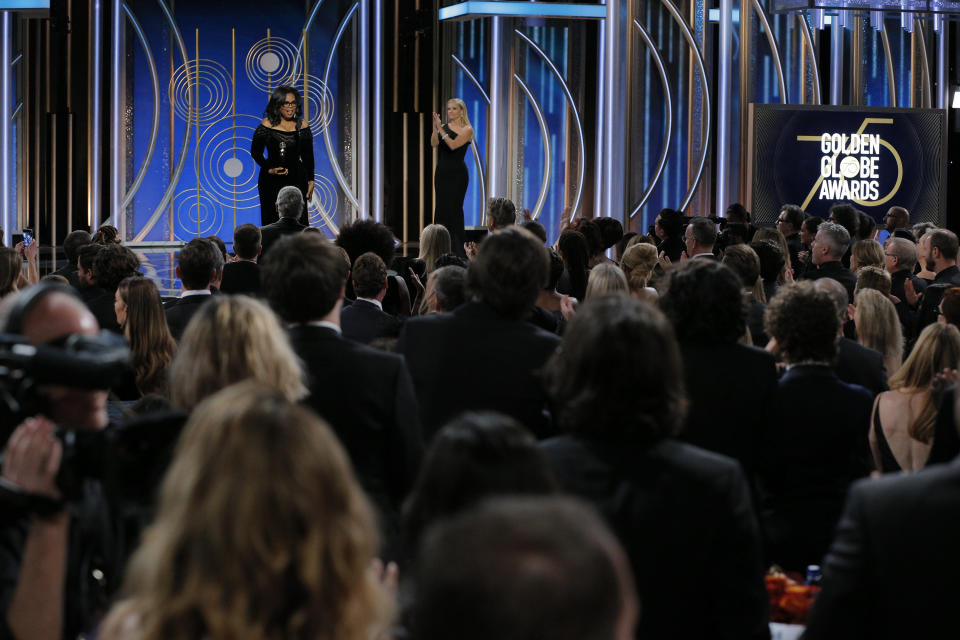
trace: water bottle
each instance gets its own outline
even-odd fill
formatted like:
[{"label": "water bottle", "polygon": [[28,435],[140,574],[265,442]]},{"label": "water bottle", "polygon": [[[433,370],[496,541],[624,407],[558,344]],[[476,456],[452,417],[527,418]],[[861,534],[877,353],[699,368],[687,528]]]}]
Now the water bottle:
[{"label": "water bottle", "polygon": [[805,585],[811,585],[820,586],[822,579],[821,567],[818,565],[808,565],[806,572],[806,578]]}]

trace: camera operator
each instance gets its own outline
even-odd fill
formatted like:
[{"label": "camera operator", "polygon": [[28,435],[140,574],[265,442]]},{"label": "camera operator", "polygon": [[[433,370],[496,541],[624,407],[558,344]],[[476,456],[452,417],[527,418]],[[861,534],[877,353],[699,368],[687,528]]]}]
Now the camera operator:
[{"label": "camera operator", "polygon": [[[65,445],[55,434],[55,424],[75,429],[77,433],[99,431],[107,426],[107,391],[38,383],[39,410],[18,425],[6,443],[0,480],[7,495],[25,495],[45,508],[32,507],[0,522],[0,639],[49,640],[75,638],[92,627],[120,576],[107,505],[99,482],[91,479],[76,480],[77,487],[65,487],[57,482]],[[98,323],[86,306],[65,287],[40,285],[11,296],[0,303],[0,324],[5,333],[18,334],[34,345],[50,345],[70,336],[98,336]],[[63,500],[64,488],[76,494],[67,502]]]}]

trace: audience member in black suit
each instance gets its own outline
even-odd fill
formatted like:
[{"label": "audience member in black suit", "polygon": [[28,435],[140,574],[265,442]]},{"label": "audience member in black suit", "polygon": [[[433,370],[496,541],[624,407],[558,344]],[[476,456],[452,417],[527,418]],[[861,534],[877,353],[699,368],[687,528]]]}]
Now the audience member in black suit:
[{"label": "audience member in black suit", "polygon": [[787,243],[791,267],[799,274],[799,253],[803,248],[800,232],[803,222],[806,216],[802,209],[798,205],[786,204],[782,206],[777,219],[777,228],[783,235]]},{"label": "audience member in black suit", "polygon": [[276,222],[261,227],[262,256],[266,256],[271,247],[283,236],[302,232],[305,227],[298,220],[304,209],[303,195],[297,186],[288,186],[280,189],[277,198],[276,208],[279,218]]},{"label": "audience member in black suit", "polygon": [[383,311],[382,302],[388,288],[387,268],[382,259],[373,252],[361,254],[353,264],[350,274],[356,299],[353,303],[341,310],[340,320],[343,337],[364,344],[369,344],[375,339],[381,337],[396,337],[399,332],[400,324],[395,317]]},{"label": "audience member in black suit", "polygon": [[850,250],[853,244],[859,237],[860,216],[861,212],[852,205],[845,203],[839,203],[830,207],[828,218],[829,222],[837,224],[843,227],[848,232],[848,239],[847,248],[839,259],[844,267],[849,268],[850,264]]},{"label": "audience member in black suit", "polygon": [[905,289],[905,283],[909,280],[913,286],[914,293],[921,294],[925,291],[928,283],[916,276],[914,272],[918,259],[918,251],[916,243],[902,238],[890,237],[884,246],[885,260],[885,268],[891,277],[891,294],[897,299],[895,306],[906,334],[908,338],[914,329],[911,323],[911,308],[907,300]]},{"label": "audience member in black suit", "polygon": [[[388,290],[381,302],[384,312],[401,319],[410,316],[412,311],[410,291],[404,278],[389,268],[393,264],[396,240],[390,228],[384,224],[368,219],[356,221],[341,228],[335,244],[344,249],[349,259],[348,267],[352,265],[363,253],[372,252],[379,256],[388,267]],[[346,297],[350,299],[355,297],[351,281],[347,281]],[[435,264],[435,269],[440,266]]]},{"label": "audience member in black suit", "polygon": [[[835,371],[840,380],[849,384],[861,385],[875,395],[888,390],[888,373],[884,364],[883,356],[880,352],[861,345],[857,342],[841,335],[838,343],[834,366]],[[846,301],[846,287],[831,278],[821,278],[815,282],[815,287],[829,295],[835,306],[841,327],[849,321],[851,305]]]},{"label": "audience member in black suit", "polygon": [[432,313],[450,313],[466,302],[465,282],[466,278],[466,268],[454,264],[438,268],[431,272],[426,283],[424,296],[420,311],[420,316]]},{"label": "audience member in black suit", "polygon": [[261,292],[260,273],[260,267],[256,261],[262,250],[260,228],[252,224],[245,224],[237,227],[234,231],[233,249],[237,259],[224,265],[222,278],[219,289],[223,294],[245,294],[257,296]]},{"label": "audience member in black suit", "polygon": [[749,245],[741,244],[726,248],[722,263],[733,270],[741,280],[743,288],[743,296],[747,310],[747,326],[750,330],[751,342],[754,346],[764,348],[767,344],[768,338],[763,325],[766,306],[761,300],[761,295],[765,300],[765,294],[763,290],[763,282],[760,276],[760,263],[758,255]]},{"label": "audience member in black suit", "polygon": [[[617,534],[631,561],[644,610],[637,638],[701,638],[706,628],[713,638],[769,638],[767,600],[764,586],[759,534],[747,482],[736,461],[672,439],[683,423],[686,401],[679,350],[668,320],[654,308],[621,294],[587,301],[568,324],[563,343],[548,367],[550,392],[560,426],[570,434],[544,441],[541,445],[562,487],[594,504]],[[690,579],[708,565],[712,575],[724,576],[722,589],[709,580]],[[698,261],[706,269],[721,269],[737,280],[729,270],[713,262]],[[690,603],[697,603],[697,615],[690,615]]]},{"label": "audience member in black suit", "polygon": [[806,638],[813,640],[824,638],[951,638],[956,631],[956,604],[960,595],[960,584],[953,569],[956,565],[957,541],[960,537],[960,459],[950,463],[911,475],[888,476],[856,483],[851,489],[835,538],[824,563],[823,584],[807,623]]},{"label": "audience member in black suit", "polygon": [[78,276],[78,252],[80,248],[93,242],[91,236],[86,230],[74,230],[68,234],[64,240],[63,247],[67,263],[66,265],[55,271],[50,275],[59,275],[65,277],[68,281],[70,285],[77,289],[80,289],[80,282]]},{"label": "audience member in black suit", "polygon": [[98,288],[102,290],[100,294],[85,301],[88,307],[97,319],[101,329],[109,330],[122,335],[122,330],[119,324],[114,310],[116,290],[119,285],[125,278],[138,275],[140,266],[140,260],[133,251],[121,244],[111,244],[102,247],[96,254],[93,265],[93,278]]},{"label": "audience member in black suit", "polygon": [[717,226],[712,220],[702,217],[695,217],[684,231],[685,255],[691,259],[704,259],[716,260],[713,250],[717,239]]},{"label": "audience member in black suit", "polygon": [[767,330],[778,346],[787,370],[778,384],[776,416],[765,433],[760,470],[763,509],[761,519],[764,532],[767,560],[790,570],[804,570],[807,565],[820,563],[829,545],[849,484],[869,471],[868,435],[873,395],[862,387],[842,382],[831,368],[840,328],[836,307],[830,295],[816,288],[813,283],[796,283],[782,288],[767,310]]},{"label": "audience member in black suit", "polygon": [[[697,260],[679,268],[670,274],[666,290],[660,299],[660,307],[671,321],[680,344],[689,406],[684,427],[678,437],[697,446],[738,459],[751,476],[756,466],[757,448],[764,431],[769,428],[776,388],[776,369],[774,357],[760,349],[737,343],[746,333],[746,318],[741,296],[742,284],[737,275],[728,267],[711,261]],[[750,391],[736,392],[737,385],[748,382]]]},{"label": "audience member in black suit", "polygon": [[93,268],[96,256],[103,247],[99,244],[91,243],[78,248],[77,269],[78,290],[80,297],[85,303],[103,294],[102,289],[96,285]]},{"label": "audience member in black suit", "polygon": [[906,300],[912,306],[916,306],[919,300],[919,309],[914,315],[915,319],[911,336],[917,336],[928,325],[937,321],[939,305],[945,290],[951,287],[960,286],[960,270],[957,266],[958,248],[958,239],[955,233],[946,229],[936,229],[927,233],[924,237],[928,236],[929,256],[925,265],[926,269],[936,274],[933,280],[923,293],[916,292],[911,284],[904,283]]},{"label": "audience member in black suit", "polygon": [[670,209],[662,209],[658,214],[654,224],[654,232],[658,242],[658,249],[662,255],[677,263],[685,249],[684,236],[684,217],[681,212]]},{"label": "audience member in black suit", "polygon": [[219,249],[211,242],[202,238],[194,238],[182,248],[177,257],[176,276],[181,280],[182,290],[179,298],[165,304],[165,312],[169,329],[174,338],[179,341],[183,334],[190,320],[203,304],[209,301],[212,293],[211,287],[218,287],[223,273],[223,260]]},{"label": "audience member in black suit", "polygon": [[387,547],[387,557],[396,557],[401,502],[415,479],[422,453],[422,444],[415,397],[409,374],[400,356],[375,350],[341,337],[340,314],[348,269],[337,247],[317,234],[299,234],[282,239],[276,246],[278,250],[266,258],[262,269],[267,299],[283,321],[293,325],[289,330],[290,342],[306,367],[310,393],[307,403],[329,423],[346,448],[361,483],[379,510]]},{"label": "audience member in black suit", "polygon": [[810,215],[805,218],[801,226],[800,232],[800,236],[802,244],[802,249],[798,255],[800,265],[794,265],[794,276],[795,280],[799,280],[808,270],[816,268],[812,265],[810,248],[815,238],[819,226],[824,220],[817,216]]},{"label": "audience member in black suit", "polygon": [[467,289],[474,299],[448,314],[436,314],[411,318],[401,331],[396,350],[405,355],[417,392],[425,433],[430,436],[452,417],[466,410],[493,410],[512,416],[541,438],[552,431],[544,410],[548,403],[538,374],[559,342],[559,338],[524,321],[547,278],[549,265],[548,252],[535,236],[519,227],[511,227],[485,238],[467,272]]},{"label": "audience member in black suit", "polygon": [[809,280],[817,280],[823,278],[831,278],[837,281],[846,288],[848,296],[848,303],[852,303],[856,284],[856,275],[840,261],[842,256],[846,255],[850,242],[850,236],[845,228],[838,224],[830,222],[820,224],[810,250],[812,268],[805,271],[802,279]]},{"label": "audience member in black suit", "polygon": [[632,640],[639,610],[633,579],[622,548],[592,510],[574,500],[563,498],[498,498],[433,529],[423,547],[423,559],[417,573],[417,600],[414,612],[413,636],[421,640],[547,639],[552,640]]}]

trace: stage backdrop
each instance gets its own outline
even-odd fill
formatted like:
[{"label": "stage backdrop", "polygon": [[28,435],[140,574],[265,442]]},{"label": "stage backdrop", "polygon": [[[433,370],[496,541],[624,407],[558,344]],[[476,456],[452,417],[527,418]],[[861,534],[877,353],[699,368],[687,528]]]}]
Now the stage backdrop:
[{"label": "stage backdrop", "polygon": [[747,204],[759,224],[774,223],[783,204],[798,204],[809,214],[826,217],[831,204],[842,201],[851,202],[880,222],[889,207],[896,205],[909,209],[912,223],[927,221],[943,224],[946,203],[946,115],[944,110],[924,109],[763,105],[751,104],[751,137],[752,201]]}]

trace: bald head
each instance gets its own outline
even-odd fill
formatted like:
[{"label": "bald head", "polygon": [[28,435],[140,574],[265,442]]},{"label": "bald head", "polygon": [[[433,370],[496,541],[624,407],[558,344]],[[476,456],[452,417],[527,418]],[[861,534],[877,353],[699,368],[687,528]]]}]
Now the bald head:
[{"label": "bald head", "polygon": [[916,244],[904,238],[891,237],[886,245],[885,250],[886,268],[891,274],[902,270],[906,270],[912,272],[917,262],[918,256],[918,250]]},{"label": "bald head", "polygon": [[69,335],[78,334],[94,336],[99,333],[99,327],[96,319],[83,302],[71,295],[59,292],[54,292],[45,296],[30,309],[24,318],[22,334],[34,344],[41,344],[50,342]]}]

